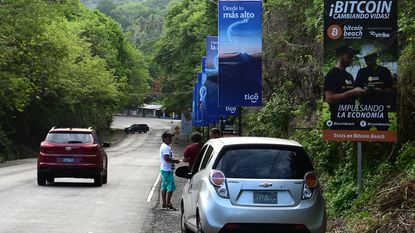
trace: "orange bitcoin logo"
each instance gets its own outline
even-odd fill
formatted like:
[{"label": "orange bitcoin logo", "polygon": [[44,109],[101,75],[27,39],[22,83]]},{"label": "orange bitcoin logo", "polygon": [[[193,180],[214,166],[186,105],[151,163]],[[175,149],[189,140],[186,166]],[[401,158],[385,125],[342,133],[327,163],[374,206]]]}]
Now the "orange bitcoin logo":
[{"label": "orange bitcoin logo", "polygon": [[328,37],[333,40],[336,40],[340,38],[343,34],[343,28],[342,30],[341,26],[335,24],[333,25],[332,25],[328,28],[327,33]]}]

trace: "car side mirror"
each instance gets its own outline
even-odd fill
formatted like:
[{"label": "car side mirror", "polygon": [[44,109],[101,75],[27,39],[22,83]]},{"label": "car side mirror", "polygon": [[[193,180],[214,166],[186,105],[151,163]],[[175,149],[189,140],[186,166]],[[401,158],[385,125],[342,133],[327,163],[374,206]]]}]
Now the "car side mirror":
[{"label": "car side mirror", "polygon": [[175,175],[178,177],[188,179],[190,179],[194,176],[190,173],[189,172],[189,167],[187,166],[183,166],[178,168],[175,170]]},{"label": "car side mirror", "polygon": [[101,145],[104,147],[110,147],[110,143],[106,142],[105,142]]}]

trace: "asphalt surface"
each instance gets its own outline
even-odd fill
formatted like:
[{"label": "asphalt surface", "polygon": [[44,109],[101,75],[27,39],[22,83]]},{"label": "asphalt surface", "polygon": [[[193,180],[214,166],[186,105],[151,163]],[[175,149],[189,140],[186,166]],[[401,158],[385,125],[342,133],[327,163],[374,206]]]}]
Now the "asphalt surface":
[{"label": "asphalt surface", "polygon": [[[125,117],[115,117],[112,127],[121,129],[135,123],[147,123],[150,127],[150,131],[146,134],[130,134],[119,144],[106,149],[109,159],[108,184],[94,188],[92,179],[56,179],[56,183],[45,186],[38,186],[36,182],[36,159],[31,159],[9,162],[0,164],[0,233],[16,232],[21,233],[53,232],[72,233],[127,232],[149,233],[156,232],[180,232],[180,211],[162,211],[159,202],[159,183],[153,188],[158,176],[160,164],[158,154],[162,132],[166,130],[173,130],[179,121]],[[182,139],[175,139],[173,143],[173,150],[176,156],[180,157],[186,142]],[[181,190],[185,181],[176,177],[177,189],[173,197],[173,202],[178,208]],[[154,195],[149,197],[152,189],[154,189]]]}]

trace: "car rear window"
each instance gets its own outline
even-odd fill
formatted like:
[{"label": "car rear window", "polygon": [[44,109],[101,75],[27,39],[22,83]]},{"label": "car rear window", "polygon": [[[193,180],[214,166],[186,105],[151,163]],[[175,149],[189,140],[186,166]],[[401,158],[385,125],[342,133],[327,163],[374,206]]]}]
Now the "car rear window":
[{"label": "car rear window", "polygon": [[215,169],[220,170],[229,178],[265,179],[303,179],[306,172],[314,170],[308,156],[302,148],[244,148],[242,149],[230,149],[225,151],[216,164]]},{"label": "car rear window", "polygon": [[47,143],[48,142],[61,143],[93,143],[93,137],[91,133],[75,133],[59,132],[55,132],[53,133],[49,133],[46,138]]}]

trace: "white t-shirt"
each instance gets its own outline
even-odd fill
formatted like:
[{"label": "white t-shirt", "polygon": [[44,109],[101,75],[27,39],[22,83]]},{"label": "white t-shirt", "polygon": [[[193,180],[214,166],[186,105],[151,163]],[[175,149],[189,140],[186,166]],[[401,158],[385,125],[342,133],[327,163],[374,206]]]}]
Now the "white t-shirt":
[{"label": "white t-shirt", "polygon": [[164,171],[172,171],[174,170],[174,166],[173,168],[172,163],[165,160],[164,157],[166,154],[170,156],[172,159],[173,155],[172,150],[170,146],[164,143],[163,142],[160,148],[160,153],[161,169]]}]

